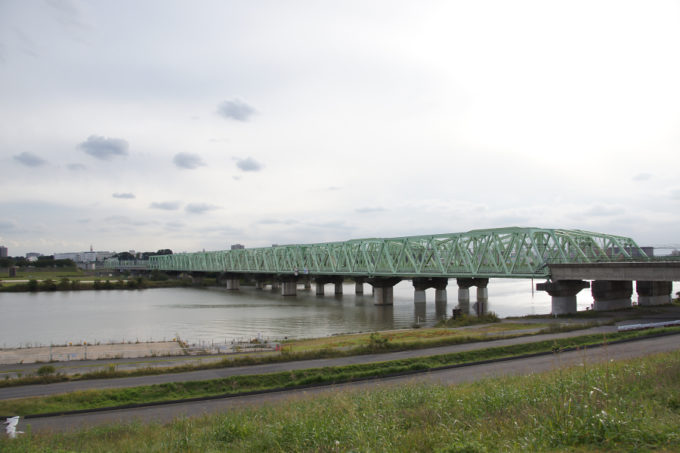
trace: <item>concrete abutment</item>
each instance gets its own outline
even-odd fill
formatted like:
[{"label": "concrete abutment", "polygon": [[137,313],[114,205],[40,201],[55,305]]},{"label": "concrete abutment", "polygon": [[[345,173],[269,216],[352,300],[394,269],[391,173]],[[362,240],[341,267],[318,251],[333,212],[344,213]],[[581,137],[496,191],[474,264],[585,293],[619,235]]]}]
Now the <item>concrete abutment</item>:
[{"label": "concrete abutment", "polygon": [[540,291],[546,291],[552,297],[552,307],[551,312],[553,315],[572,314],[577,312],[577,295],[581,290],[589,287],[590,283],[580,280],[559,280],[552,282],[538,283],[535,288]]},{"label": "concrete abutment", "polygon": [[632,306],[631,298],[632,294],[632,281],[618,280],[596,280],[592,282],[591,291],[594,301],[594,310],[601,311],[613,310],[627,308]]},{"label": "concrete abutment", "polygon": [[663,305],[671,303],[672,282],[668,281],[636,281],[636,289],[638,296],[638,305],[643,306]]}]

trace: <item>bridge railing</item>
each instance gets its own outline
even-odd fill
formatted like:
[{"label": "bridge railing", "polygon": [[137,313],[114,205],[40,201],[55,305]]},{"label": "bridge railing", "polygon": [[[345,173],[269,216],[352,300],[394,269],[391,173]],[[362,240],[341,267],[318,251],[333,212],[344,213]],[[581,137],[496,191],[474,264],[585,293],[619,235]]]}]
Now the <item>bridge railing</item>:
[{"label": "bridge railing", "polygon": [[104,268],[108,269],[117,270],[124,270],[128,269],[130,270],[147,269],[149,266],[149,260],[119,260],[114,258],[110,258],[104,261]]}]

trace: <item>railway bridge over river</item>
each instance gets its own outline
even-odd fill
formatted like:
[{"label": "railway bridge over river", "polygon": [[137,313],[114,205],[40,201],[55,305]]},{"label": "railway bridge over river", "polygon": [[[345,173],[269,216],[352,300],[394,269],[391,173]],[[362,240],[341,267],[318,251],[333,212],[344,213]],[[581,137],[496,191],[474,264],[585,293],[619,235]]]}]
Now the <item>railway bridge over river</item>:
[{"label": "railway bridge over river", "polygon": [[459,307],[469,312],[471,287],[476,287],[478,304],[485,304],[488,297],[487,286],[490,278],[546,279],[545,283],[537,283],[537,289],[547,291],[552,297],[552,313],[559,314],[576,312],[576,293],[590,287],[595,301],[594,310],[608,310],[630,306],[634,280],[640,305],[656,305],[670,302],[673,281],[680,281],[680,259],[658,258],[649,255],[630,238],[588,231],[514,227],[422,236],[359,239],[342,242],[288,245],[154,256],[145,261],[128,261],[108,260],[105,265],[108,269],[181,272],[197,277],[207,273],[216,273],[227,289],[238,291],[242,278],[254,279],[259,290],[270,284],[285,296],[296,296],[298,282],[316,283],[316,294],[324,295],[324,284],[335,284],[335,294],[342,294],[342,282],[349,278],[356,282],[356,293],[362,294],[364,283],[372,284],[375,305],[391,305],[393,301],[393,286],[401,280],[411,280],[414,287],[414,302],[425,302],[425,289],[435,288],[435,302],[446,301],[449,279],[457,279]]}]

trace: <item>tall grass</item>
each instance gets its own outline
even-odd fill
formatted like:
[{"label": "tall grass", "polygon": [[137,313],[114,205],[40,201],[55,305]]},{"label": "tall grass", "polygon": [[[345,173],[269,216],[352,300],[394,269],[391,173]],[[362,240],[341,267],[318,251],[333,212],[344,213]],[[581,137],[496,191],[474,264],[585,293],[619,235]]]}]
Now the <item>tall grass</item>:
[{"label": "tall grass", "polygon": [[4,452],[70,451],[117,452],[306,451],[475,452],[510,451],[680,451],[680,351],[641,359],[593,366],[586,365],[534,376],[482,380],[476,383],[454,386],[414,384],[341,392],[331,396],[300,398],[256,408],[236,408],[222,414],[193,419],[179,419],[166,425],[134,423],[102,427],[69,434],[28,434],[14,441],[0,440],[0,450]]}]

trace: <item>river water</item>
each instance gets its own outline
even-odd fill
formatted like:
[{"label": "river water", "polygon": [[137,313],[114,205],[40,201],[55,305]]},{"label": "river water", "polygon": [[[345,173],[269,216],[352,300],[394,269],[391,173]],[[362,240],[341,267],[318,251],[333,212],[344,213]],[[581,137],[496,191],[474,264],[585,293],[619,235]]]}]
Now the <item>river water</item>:
[{"label": "river water", "polygon": [[[345,284],[342,296],[333,296],[333,285],[326,285],[326,296],[316,296],[314,289],[304,291],[300,285],[297,297],[284,297],[268,288],[263,290],[242,286],[238,292],[219,288],[197,289],[188,288],[24,293],[0,293],[0,348],[88,342],[161,341],[179,337],[190,342],[246,340],[258,336],[273,339],[329,336],[333,334],[405,328],[417,323],[426,326],[434,325],[443,315],[450,316],[457,303],[457,286],[452,279],[448,287],[448,304],[434,304],[434,289],[427,290],[427,303],[413,304],[413,285],[406,280],[394,287],[394,306],[374,306],[369,284],[364,285],[365,295],[354,295],[354,284]],[[550,313],[550,296],[543,292],[532,292],[531,280],[492,279],[488,286],[488,309],[502,317]],[[583,310],[593,302],[589,289],[578,293],[578,309]],[[475,287],[470,289],[471,305],[476,300]]]}]

